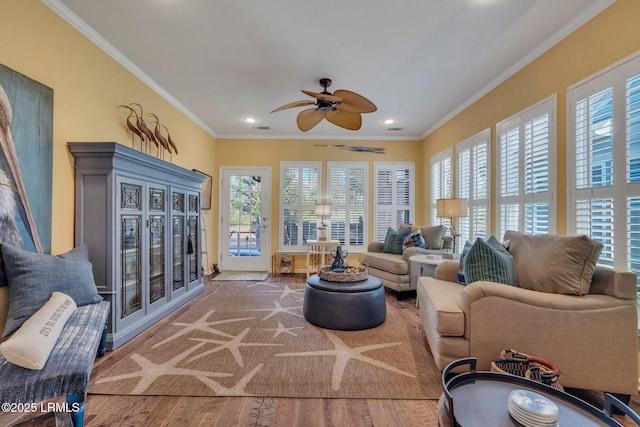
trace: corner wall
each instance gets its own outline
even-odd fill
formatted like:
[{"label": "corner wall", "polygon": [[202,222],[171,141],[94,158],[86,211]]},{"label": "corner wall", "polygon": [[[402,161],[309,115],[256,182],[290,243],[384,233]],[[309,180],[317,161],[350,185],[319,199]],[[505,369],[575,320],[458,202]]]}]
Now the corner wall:
[{"label": "corner wall", "polygon": [[[53,89],[54,93],[53,153],[52,236],[52,253],[60,253],[74,247],[74,176],[73,159],[66,146],[67,141],[115,141],[131,147],[132,137],[125,124],[126,114],[115,106],[137,102],[143,106],[145,113],[154,112],[170,130],[180,152],[172,157],[171,162],[188,169],[197,169],[214,176],[215,139],[180,112],[38,0],[1,0],[2,26],[0,33],[0,63]],[[213,216],[205,211],[203,219],[211,230]],[[208,252],[213,250],[210,236]]]},{"label": "corner wall", "polygon": [[[558,101],[557,134],[557,201],[558,205],[557,232],[566,235],[567,225],[567,117],[566,95],[567,88],[618,61],[640,50],[640,26],[637,21],[640,16],[640,0],[617,0],[615,3],[578,29],[510,78],[422,140],[423,152],[422,164],[427,170],[432,156],[490,127],[492,134],[491,158],[492,162],[492,211],[496,212],[495,206],[496,200],[496,123],[507,118],[555,93]],[[424,173],[422,185],[425,191],[422,223],[429,223],[430,175]],[[491,232],[496,233],[495,213],[491,225]],[[456,152],[454,148],[454,165]]]}]

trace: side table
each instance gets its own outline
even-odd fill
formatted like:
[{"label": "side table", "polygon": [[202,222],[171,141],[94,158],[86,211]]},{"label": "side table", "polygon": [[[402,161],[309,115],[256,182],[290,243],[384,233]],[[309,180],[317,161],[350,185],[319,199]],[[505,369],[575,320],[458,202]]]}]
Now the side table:
[{"label": "side table", "polygon": [[419,276],[425,276],[434,277],[435,270],[438,265],[445,260],[445,259],[438,255],[414,255],[409,258],[409,261],[420,264],[420,271]]},{"label": "side table", "polygon": [[316,274],[320,268],[329,265],[331,261],[331,252],[336,250],[340,243],[338,240],[307,240],[306,245],[307,249],[306,258],[306,266],[307,278],[313,274]]}]

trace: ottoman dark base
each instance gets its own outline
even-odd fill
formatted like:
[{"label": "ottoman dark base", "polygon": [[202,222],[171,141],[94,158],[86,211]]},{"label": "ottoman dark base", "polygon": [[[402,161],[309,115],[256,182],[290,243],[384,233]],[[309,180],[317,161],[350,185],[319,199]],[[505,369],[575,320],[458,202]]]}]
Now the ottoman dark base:
[{"label": "ottoman dark base", "polygon": [[306,320],[318,326],[329,329],[350,331],[373,328],[383,323],[386,318],[386,304],[384,286],[379,278],[371,276],[366,280],[352,283],[332,282],[322,280],[316,275],[309,277],[305,291],[303,307],[303,313]]}]

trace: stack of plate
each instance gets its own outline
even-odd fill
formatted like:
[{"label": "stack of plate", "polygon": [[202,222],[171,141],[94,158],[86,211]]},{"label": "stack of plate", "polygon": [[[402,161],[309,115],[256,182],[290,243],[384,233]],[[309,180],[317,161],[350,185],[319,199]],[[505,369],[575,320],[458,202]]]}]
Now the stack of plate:
[{"label": "stack of plate", "polygon": [[509,399],[508,403],[510,415],[518,422],[526,427],[555,427],[559,424],[557,422],[559,411],[558,406],[549,399],[537,393],[531,391],[518,389],[512,391],[509,395]]}]

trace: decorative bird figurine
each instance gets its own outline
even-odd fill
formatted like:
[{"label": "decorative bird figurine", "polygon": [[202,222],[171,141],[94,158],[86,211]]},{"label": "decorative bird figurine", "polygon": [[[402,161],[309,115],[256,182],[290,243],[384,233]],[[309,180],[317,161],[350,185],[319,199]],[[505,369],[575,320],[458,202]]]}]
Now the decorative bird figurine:
[{"label": "decorative bird figurine", "polygon": [[161,146],[170,153],[172,152],[171,148],[168,142],[162,134],[161,135],[160,128],[160,123],[158,117],[153,113],[149,113],[148,116],[156,120],[153,122],[155,125],[154,131],[154,135],[158,141]]},{"label": "decorative bird figurine", "polygon": [[128,105],[137,105],[140,109],[140,115],[136,114],[137,128],[143,133],[144,133],[148,140],[152,141],[158,148],[159,144],[154,135],[151,131],[147,126],[143,118],[143,109],[141,105],[137,103],[132,103]]},{"label": "decorative bird figurine", "polygon": [[146,140],[145,135],[132,123],[131,119],[133,115],[135,115],[137,119],[137,112],[133,109],[130,107],[126,105],[119,105],[119,106],[115,108],[125,108],[129,110],[130,111],[126,121],[128,129],[135,135],[136,135],[140,138],[141,142],[141,148],[142,150],[142,145]]},{"label": "decorative bird figurine", "polygon": [[[10,126],[12,121],[12,109],[8,98],[2,86],[0,86],[0,169],[3,173],[0,176],[2,186],[11,190],[14,196],[15,206],[21,218],[25,228],[32,240],[35,248],[40,253],[44,252],[38,235],[34,218],[30,207],[20,169]],[[9,206],[3,206],[4,210]]]}]

